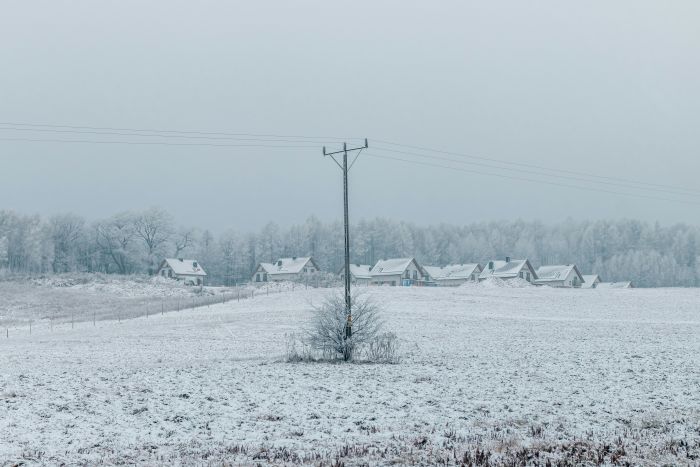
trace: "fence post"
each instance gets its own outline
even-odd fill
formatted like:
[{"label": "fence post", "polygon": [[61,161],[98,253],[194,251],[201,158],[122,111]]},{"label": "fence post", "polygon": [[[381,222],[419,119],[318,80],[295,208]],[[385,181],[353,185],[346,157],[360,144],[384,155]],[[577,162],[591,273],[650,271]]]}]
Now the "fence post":
[{"label": "fence post", "polygon": [[93,310],[93,326],[96,326],[96,312],[97,311]]},{"label": "fence post", "polygon": [[31,336],[32,333],[32,322],[30,319],[29,324],[29,332]]},{"label": "fence post", "polygon": [[6,338],[9,338],[9,328],[6,328]]},{"label": "fence post", "polygon": [[162,299],[161,304],[161,315],[164,315],[164,302]]},{"label": "fence post", "polygon": [[74,311],[71,311],[71,329],[74,329]]},{"label": "fence post", "polygon": [[240,287],[237,291],[237,301],[240,302]]}]

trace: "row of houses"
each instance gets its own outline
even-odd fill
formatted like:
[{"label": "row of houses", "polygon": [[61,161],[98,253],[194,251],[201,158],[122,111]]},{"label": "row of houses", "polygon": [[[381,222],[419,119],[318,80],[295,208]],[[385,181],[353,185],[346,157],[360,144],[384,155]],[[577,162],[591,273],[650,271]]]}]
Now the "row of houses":
[{"label": "row of houses", "polygon": [[[363,264],[350,264],[351,282],[361,285],[378,285],[401,286],[421,285],[432,286],[458,286],[468,282],[477,282],[492,278],[506,280],[519,278],[535,285],[547,285],[552,287],[585,288],[632,288],[632,282],[604,283],[598,275],[582,275],[577,265],[548,265],[535,269],[528,259],[512,259],[506,256],[505,260],[492,260],[483,265],[479,263],[453,264],[440,267],[420,265],[415,258],[396,258],[379,260],[374,266]],[[261,263],[255,271],[252,278],[252,282],[270,282],[292,280],[303,280],[305,276],[320,270],[313,258],[307,257],[301,258],[282,258],[274,263]],[[344,281],[345,267],[336,272]]]},{"label": "row of houses", "polygon": [[[505,280],[520,279],[536,285],[544,285],[563,288],[633,288],[632,282],[605,282],[597,275],[583,275],[575,264],[542,266],[535,270],[529,260],[506,257],[505,260],[492,260],[485,263],[453,264],[439,267],[420,265],[415,258],[397,258],[380,260],[374,265],[350,264],[351,282],[359,285],[418,286],[458,286],[468,282],[478,282],[493,278]],[[321,270],[312,257],[292,257],[279,259],[272,263],[260,263],[256,268],[251,278],[251,282],[258,283],[292,281],[304,281]],[[197,261],[182,259],[164,259],[158,271],[159,276],[181,280],[190,285],[203,285],[206,274]],[[336,273],[344,280],[345,267]]]},{"label": "row of houses", "polygon": [[[633,288],[632,281],[618,282],[603,282],[599,275],[583,275],[575,264],[542,266],[535,270],[528,259],[512,259],[506,256],[505,260],[491,260],[483,266],[479,263],[453,264],[440,267],[432,266],[420,266],[414,258],[382,260],[373,267],[366,265],[352,265],[350,269],[353,282],[361,284],[382,285],[417,285],[458,286],[468,282],[480,282],[494,277],[503,280],[520,279],[536,285],[546,285],[551,287],[580,288]],[[345,272],[341,271],[339,275],[343,277]]]}]

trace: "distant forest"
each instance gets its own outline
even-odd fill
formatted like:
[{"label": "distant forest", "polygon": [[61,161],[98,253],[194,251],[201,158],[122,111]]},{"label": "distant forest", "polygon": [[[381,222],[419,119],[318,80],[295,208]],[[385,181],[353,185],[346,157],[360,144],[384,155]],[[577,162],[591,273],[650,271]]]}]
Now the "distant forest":
[{"label": "distant forest", "polygon": [[[154,208],[141,212],[125,212],[91,223],[71,213],[45,218],[0,210],[0,271],[4,274],[44,274],[74,272],[98,272],[110,274],[153,274],[164,257],[184,257],[197,259],[207,271],[209,284],[229,285],[247,281],[258,262],[273,262],[278,257],[313,256],[324,271],[335,273],[343,266],[343,231],[341,222],[323,223],[314,217],[285,229],[271,222],[258,231],[229,230],[216,235],[207,230],[175,225],[172,215],[161,209]],[[665,226],[633,220],[595,221],[567,221],[550,225],[535,221],[483,222],[460,226],[446,224],[427,226],[379,218],[356,222],[351,229],[353,263],[373,264],[379,259],[394,257],[416,257],[420,264],[437,266],[453,263],[479,262],[483,264],[490,259],[529,258],[535,267],[544,264],[577,264],[583,274],[598,273],[606,281],[631,280],[638,286],[700,286],[700,227],[683,224]]]}]

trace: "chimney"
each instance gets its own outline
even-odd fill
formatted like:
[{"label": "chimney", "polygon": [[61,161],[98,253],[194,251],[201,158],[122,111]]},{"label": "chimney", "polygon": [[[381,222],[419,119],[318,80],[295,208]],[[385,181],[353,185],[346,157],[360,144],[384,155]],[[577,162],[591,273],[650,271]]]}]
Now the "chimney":
[{"label": "chimney", "polygon": [[507,255],[505,259],[506,263],[509,263],[511,260],[512,259],[508,256]]}]

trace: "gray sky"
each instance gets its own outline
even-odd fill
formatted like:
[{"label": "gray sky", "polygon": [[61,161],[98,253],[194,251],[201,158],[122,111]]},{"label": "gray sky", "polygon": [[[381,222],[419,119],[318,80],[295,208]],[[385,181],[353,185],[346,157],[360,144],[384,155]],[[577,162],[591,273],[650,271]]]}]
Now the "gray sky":
[{"label": "gray sky", "polygon": [[[83,126],[313,136],[368,137],[372,147],[351,172],[352,218],[383,216],[425,224],[513,218],[556,220],[622,217],[698,223],[698,205],[646,199],[482,175],[371,157],[381,155],[540,180],[541,176],[451,162],[434,158],[463,159],[442,153],[426,153],[431,159],[384,151],[410,149],[378,144],[382,140],[527,164],[696,189],[700,163],[700,1],[487,2],[325,1],[284,2],[84,1],[5,2],[0,17],[0,121]],[[340,170],[321,156],[322,139],[313,138],[307,149],[192,146],[78,144],[0,140],[0,208],[43,214],[72,211],[94,219],[122,210],[159,205],[171,211],[181,223],[213,228],[255,229],[271,219],[285,226],[314,214],[325,220],[339,218],[342,200]],[[196,142],[202,140],[17,131],[4,129],[0,138]],[[543,179],[554,183],[628,192],[624,187],[572,181],[557,173]],[[678,198],[662,192],[634,191],[645,196]]]}]

